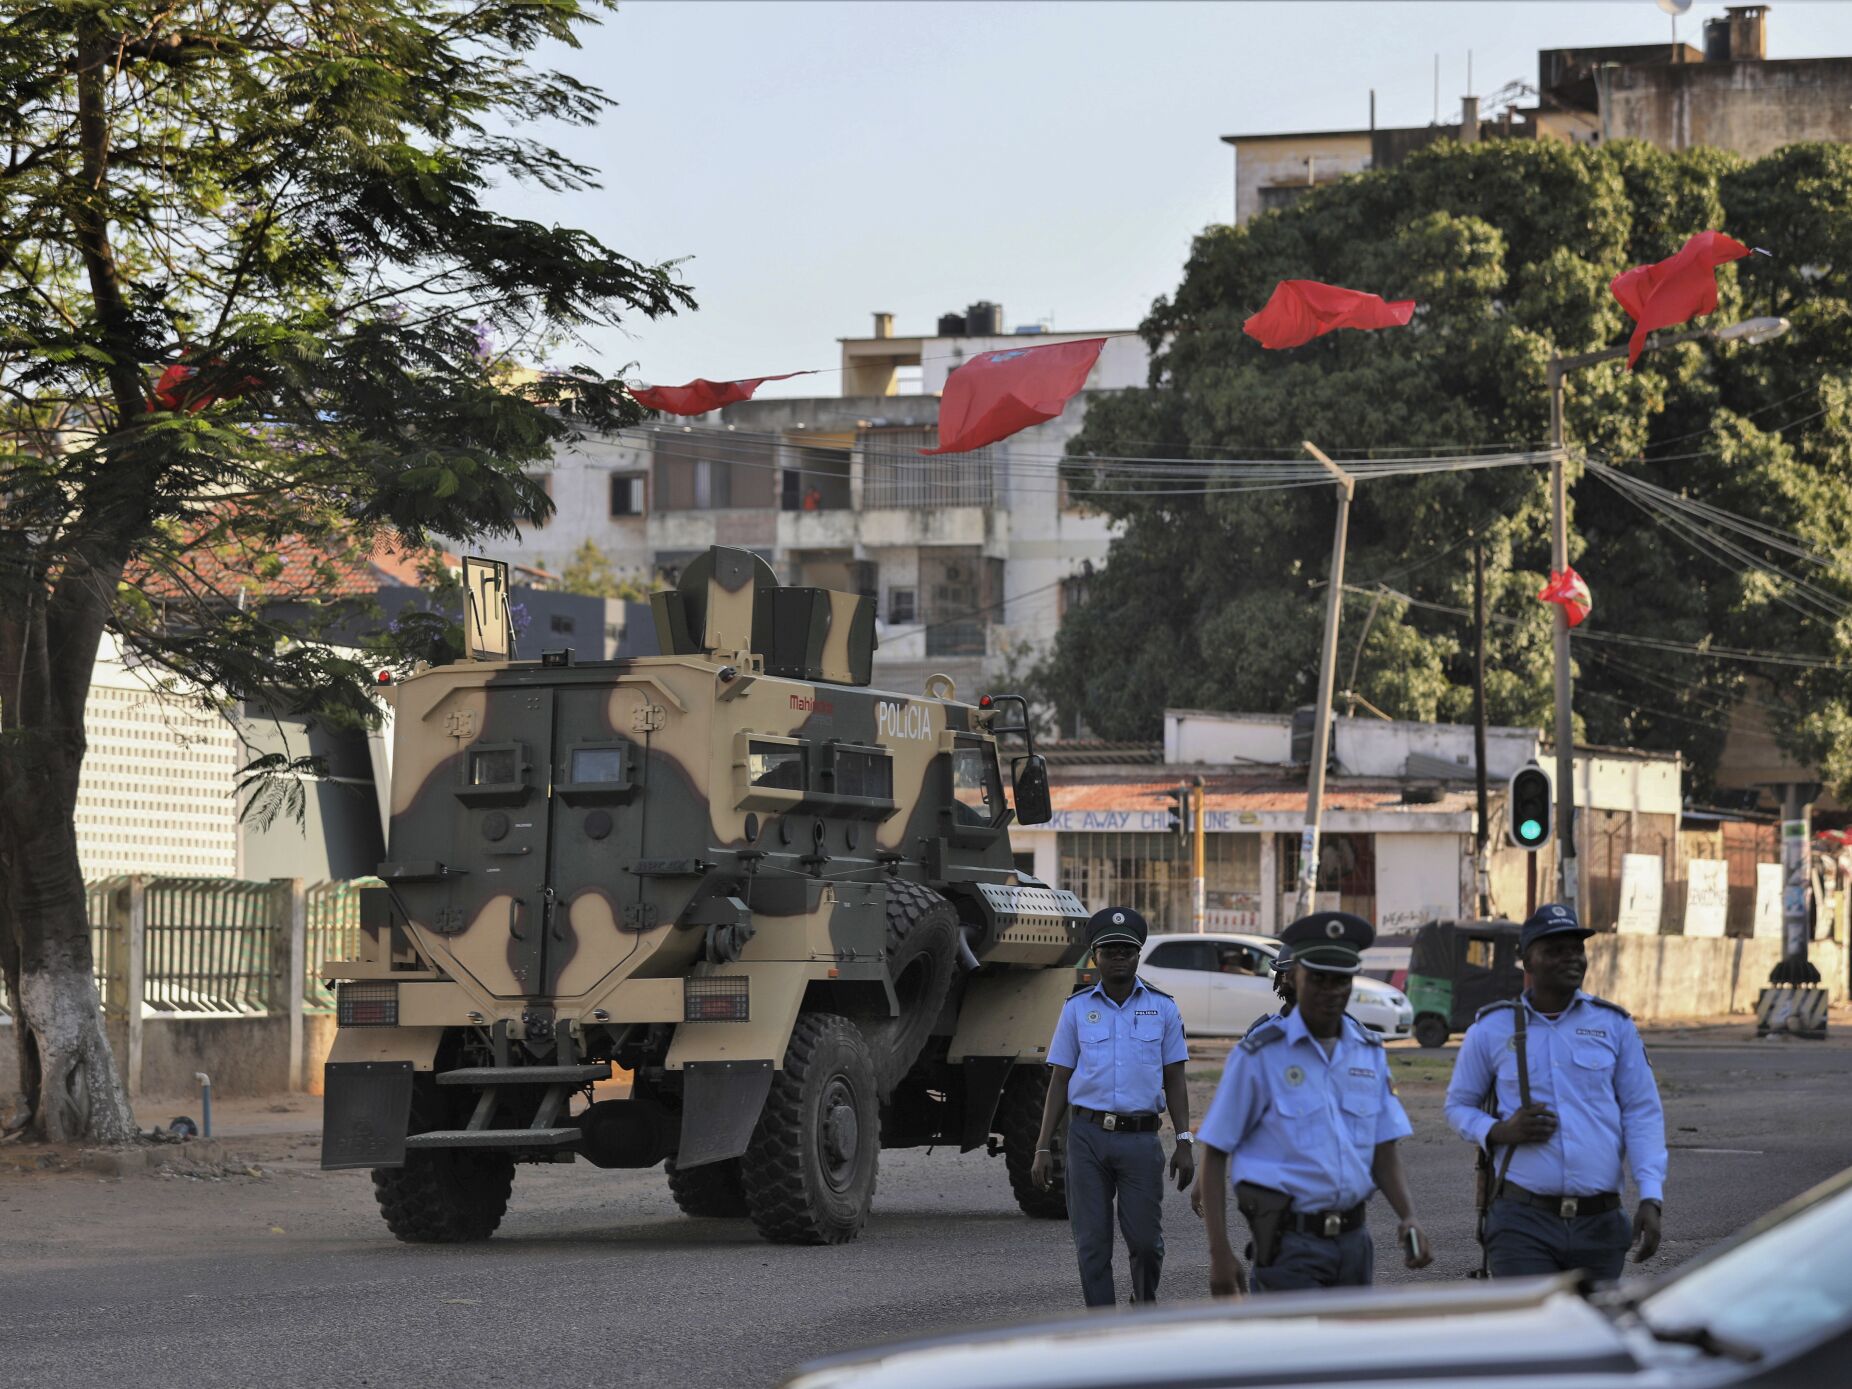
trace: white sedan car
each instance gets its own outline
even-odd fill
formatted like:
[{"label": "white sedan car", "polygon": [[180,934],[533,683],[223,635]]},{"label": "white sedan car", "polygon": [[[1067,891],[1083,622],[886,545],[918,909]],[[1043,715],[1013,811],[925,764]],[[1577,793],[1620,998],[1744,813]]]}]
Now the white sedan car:
[{"label": "white sedan car", "polygon": [[[1141,953],[1140,977],[1176,998],[1187,1030],[1193,1036],[1241,1036],[1261,1016],[1278,1010],[1269,966],[1281,947],[1277,938],[1249,934],[1208,933],[1152,935]],[[1414,1010],[1400,990],[1361,975],[1354,982],[1348,1012],[1359,1024],[1390,1041],[1411,1036]]]}]

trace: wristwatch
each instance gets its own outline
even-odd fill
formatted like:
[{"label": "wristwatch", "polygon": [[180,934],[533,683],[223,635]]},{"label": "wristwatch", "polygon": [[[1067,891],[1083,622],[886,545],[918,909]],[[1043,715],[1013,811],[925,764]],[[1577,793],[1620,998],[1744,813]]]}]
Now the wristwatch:
[{"label": "wristwatch", "polygon": [[1175,1138],[1177,1142],[1192,1142],[1194,1138],[1193,1131],[1186,1130],[1176,1133]]}]

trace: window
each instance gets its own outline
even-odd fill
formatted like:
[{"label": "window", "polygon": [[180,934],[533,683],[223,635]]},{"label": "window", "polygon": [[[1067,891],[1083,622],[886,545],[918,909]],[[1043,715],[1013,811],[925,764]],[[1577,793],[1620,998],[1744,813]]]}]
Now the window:
[{"label": "window", "polygon": [[891,757],[883,751],[840,748],[835,753],[833,789],[837,795],[886,800],[892,800],[893,778]]},{"label": "window", "polygon": [[569,635],[575,631],[575,624],[574,619],[563,614],[550,614],[550,629],[554,634]]},{"label": "window", "polygon": [[805,789],[803,748],[755,741],[749,744],[748,766],[750,783],[756,787],[797,790]]},{"label": "window", "polygon": [[[1110,905],[1131,905],[1144,915],[1155,931],[1188,932],[1192,918],[1191,862],[1188,844],[1173,833],[1129,832],[1067,832],[1059,836],[1059,886],[1076,893],[1091,912]],[[1205,838],[1207,928],[1212,931],[1257,931],[1261,917],[1260,835],[1256,833],[1208,833]]]},{"label": "window", "polygon": [[1204,941],[1178,941],[1164,943],[1154,948],[1145,963],[1151,967],[1215,972],[1218,968],[1218,953],[1215,943]]},{"label": "window", "polygon": [[1230,943],[1216,943],[1215,948],[1217,956],[1215,967],[1217,971],[1224,974],[1265,976],[1269,973],[1261,957],[1261,953],[1249,947]]},{"label": "window", "polygon": [[992,752],[983,745],[957,746],[952,753],[953,805],[955,823],[960,825],[990,827],[1003,804],[1000,778]]},{"label": "window", "polygon": [[504,748],[474,752],[470,755],[469,774],[469,784],[473,786],[508,785],[518,781],[514,749]]},{"label": "window", "polygon": [[916,591],[912,588],[893,587],[888,590],[888,608],[887,619],[890,623],[901,624],[910,624],[916,621]]},{"label": "window", "polygon": [[626,780],[625,756],[622,748],[575,748],[571,754],[570,781],[578,784],[601,783],[618,783]]},{"label": "window", "polygon": [[644,512],[644,477],[637,474],[613,475],[610,480],[609,514],[613,517],[641,516]]},{"label": "window", "polygon": [[1494,961],[1494,944],[1490,939],[1476,938],[1468,938],[1465,943],[1465,962],[1468,967],[1487,970],[1492,969]]}]

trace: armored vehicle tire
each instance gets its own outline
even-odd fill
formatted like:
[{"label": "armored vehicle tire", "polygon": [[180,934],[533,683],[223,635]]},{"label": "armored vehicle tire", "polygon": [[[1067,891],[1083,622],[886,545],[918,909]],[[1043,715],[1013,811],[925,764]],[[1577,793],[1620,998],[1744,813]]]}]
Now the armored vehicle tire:
[{"label": "armored vehicle tire", "polygon": [[1450,1038],[1450,1028],[1446,1019],[1435,1013],[1424,1013],[1415,1020],[1414,1035],[1419,1044],[1425,1048],[1437,1048],[1445,1046]]},{"label": "armored vehicle tire", "polygon": [[786,1050],[783,1069],[776,1073],[762,1113],[740,1165],[745,1203],[755,1226],[768,1241],[793,1244],[838,1244],[853,1239],[862,1227],[874,1194],[879,1147],[880,1112],[873,1065],[861,1030],[847,1018],[835,1014],[800,1013]]},{"label": "armored vehicle tire", "polygon": [[956,909],[944,898],[921,885],[894,878],[886,882],[887,961],[899,1005],[898,1017],[865,1021],[863,1028],[881,1096],[891,1095],[919,1057],[946,1002],[956,967],[959,924]]},{"label": "armored vehicle tire", "polygon": [[460,1243],[488,1239],[498,1227],[510,1199],[514,1168],[512,1159],[502,1154],[477,1150],[440,1151],[408,1153],[403,1168],[373,1170],[376,1198],[390,1230],[401,1241],[412,1243]]},{"label": "armored vehicle tire", "polygon": [[[1027,1064],[1013,1067],[998,1105],[993,1128],[1002,1135],[1005,1163],[1012,1191],[1022,1212],[1033,1218],[1066,1220],[1065,1172],[1058,1164],[1049,1187],[1045,1190],[1035,1184],[1030,1175],[1040,1131],[1051,1074],[1047,1065]],[[1064,1134],[1056,1140],[1064,1148]]]},{"label": "armored vehicle tire", "polygon": [[742,1184],[740,1159],[731,1159],[679,1170],[673,1157],[664,1164],[669,1188],[677,1207],[687,1216],[711,1218],[739,1218],[749,1214]]}]

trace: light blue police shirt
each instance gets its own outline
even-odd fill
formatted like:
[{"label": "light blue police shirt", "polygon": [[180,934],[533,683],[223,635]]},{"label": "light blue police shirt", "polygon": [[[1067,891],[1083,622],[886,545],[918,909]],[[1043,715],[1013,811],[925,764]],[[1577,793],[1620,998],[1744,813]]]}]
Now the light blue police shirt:
[{"label": "light blue police shirt", "polygon": [[[1634,1021],[1619,1009],[1579,990],[1569,1007],[1554,1020],[1538,1012],[1525,997],[1519,1004],[1527,1009],[1526,1048],[1532,1098],[1558,1115],[1558,1130],[1547,1142],[1516,1145],[1506,1175],[1510,1181],[1534,1193],[1553,1196],[1585,1196],[1621,1191],[1623,1154],[1642,1199],[1662,1200],[1667,1161],[1662,1103]],[[1483,1011],[1464,1035],[1446,1096],[1447,1121],[1463,1137],[1482,1148],[1491,1125],[1521,1108],[1514,1037],[1516,1007],[1496,1007]],[[1496,1116],[1482,1108],[1496,1076]]]},{"label": "light blue police shirt", "polygon": [[1124,1004],[1115,1004],[1105,993],[1103,982],[1066,1000],[1047,1053],[1047,1063],[1073,1069],[1068,1088],[1069,1104],[1118,1114],[1150,1114],[1164,1111],[1163,1066],[1188,1059],[1188,1050],[1180,1010],[1170,996],[1137,980]]},{"label": "light blue police shirt", "polygon": [[1391,1086],[1387,1057],[1380,1042],[1359,1028],[1342,1029],[1329,1055],[1307,1029],[1298,1009],[1253,1032],[1232,1052],[1197,1136],[1200,1142],[1232,1155],[1231,1182],[1249,1182],[1288,1194],[1299,1211],[1346,1211],[1368,1198],[1376,1186],[1371,1170],[1377,1145],[1409,1136],[1413,1129]]}]

